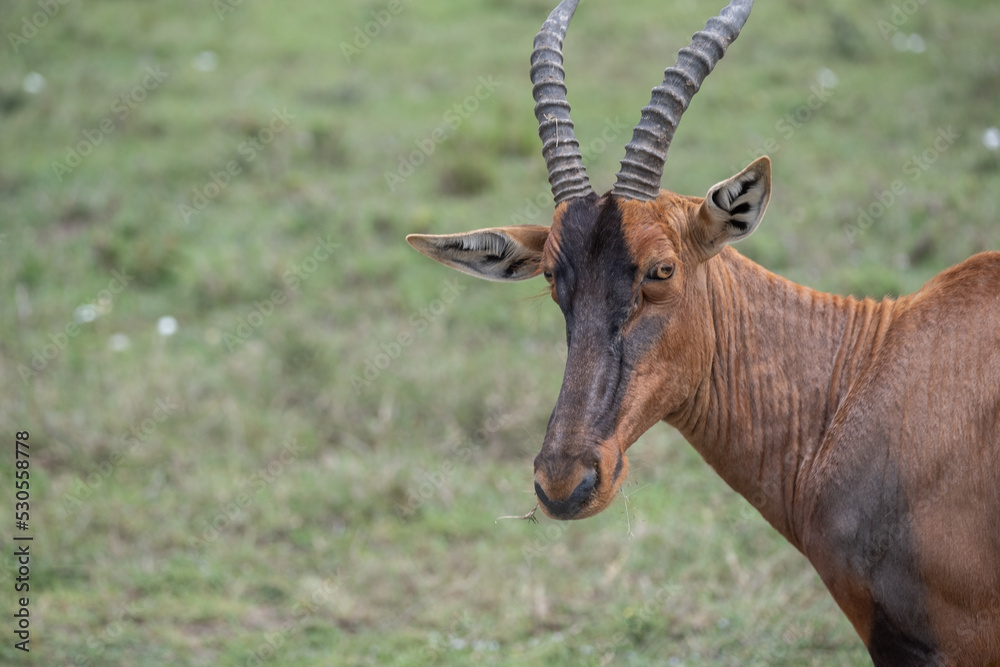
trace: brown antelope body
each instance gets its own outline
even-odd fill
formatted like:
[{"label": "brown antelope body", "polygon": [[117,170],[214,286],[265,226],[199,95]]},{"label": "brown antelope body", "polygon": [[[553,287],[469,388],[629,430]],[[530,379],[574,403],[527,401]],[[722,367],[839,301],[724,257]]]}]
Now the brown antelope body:
[{"label": "brown antelope body", "polygon": [[416,249],[453,268],[490,280],[519,280],[543,274],[567,322],[568,353],[564,381],[535,464],[535,492],[544,511],[555,519],[580,519],[606,509],[628,473],[627,448],[660,419],[677,428],[731,487],[748,499],[775,528],[808,557],[866,645],[875,665],[1000,665],[1000,252],[982,253],[938,275],[914,295],[879,302],[820,293],[771,274],[727,245],[752,233],[762,218],[770,192],[770,161],[763,157],[735,176],[712,187],[703,199],[658,189],[666,152],[681,113],[749,16],[750,1],[735,0],[694,37],[645,108],[612,191],[600,197],[589,187],[565,98],[560,46],[576,3],[568,0],[554,10],[536,39],[531,66],[537,117],[556,204],[552,226],[514,226],[444,236],[414,235],[407,238]]}]

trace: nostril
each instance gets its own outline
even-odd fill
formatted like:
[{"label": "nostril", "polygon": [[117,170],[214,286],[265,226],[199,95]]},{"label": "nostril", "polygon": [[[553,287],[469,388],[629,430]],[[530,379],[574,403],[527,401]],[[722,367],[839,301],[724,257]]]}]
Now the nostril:
[{"label": "nostril", "polygon": [[570,519],[577,515],[592,495],[597,483],[597,473],[593,470],[589,470],[568,497],[563,500],[554,500],[549,497],[536,479],[535,484],[535,491],[539,500],[551,516],[562,519]]}]

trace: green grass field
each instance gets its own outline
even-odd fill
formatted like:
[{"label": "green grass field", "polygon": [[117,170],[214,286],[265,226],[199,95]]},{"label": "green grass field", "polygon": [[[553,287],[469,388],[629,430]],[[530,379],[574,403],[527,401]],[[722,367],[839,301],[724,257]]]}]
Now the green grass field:
[{"label": "green grass field", "polygon": [[[549,221],[551,200],[539,148],[527,69],[531,41],[555,0],[263,2],[9,2],[0,7],[0,379],[0,601],[4,665],[865,665],[868,654],[805,560],[719,479],[671,428],[657,425],[630,450],[632,473],[623,498],[599,517],[571,524],[494,519],[532,509],[532,463],[560,385],[565,352],[563,320],[538,281],[509,286],[478,282],[427,261],[404,244],[404,234]],[[696,97],[674,141],[663,185],[697,196],[765,151],[774,160],[774,191],[764,224],[739,250],[772,270],[815,288],[875,296],[913,291],[935,273],[979,250],[1000,248],[1000,153],[989,145],[1000,122],[1000,4],[984,1],[942,2],[759,2],[741,37]],[[565,43],[569,96],[595,189],[608,189],[651,86],[720,2],[585,1]],[[30,541],[30,654],[16,649],[16,533]],[[30,529],[15,531],[15,434],[30,432]]]}]

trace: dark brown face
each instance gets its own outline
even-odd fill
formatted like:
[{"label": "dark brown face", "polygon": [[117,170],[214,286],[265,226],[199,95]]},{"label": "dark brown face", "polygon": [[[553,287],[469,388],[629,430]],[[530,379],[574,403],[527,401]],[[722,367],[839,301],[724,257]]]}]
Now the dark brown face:
[{"label": "dark brown face", "polygon": [[[678,221],[665,220],[663,202],[642,203],[609,197],[578,199],[558,208],[543,254],[542,268],[566,320],[568,355],[563,384],[541,450],[534,462],[536,496],[547,515],[559,519],[581,519],[598,513],[610,503],[629,471],[625,450],[646,430],[682,402],[696,373],[686,372],[688,351],[675,348],[693,337],[691,323],[703,318],[678,317],[692,299],[685,299],[685,266],[681,232],[682,220],[701,202],[664,193],[664,198],[677,198]],[[688,269],[699,262],[688,261]]]},{"label": "dark brown face", "polygon": [[567,102],[562,44],[579,0],[563,0],[548,16],[535,38],[530,71],[539,136],[556,207],[552,228],[533,225],[494,227],[458,234],[411,234],[406,239],[415,249],[456,270],[492,281],[525,280],[543,272],[566,319],[568,355],[563,384],[541,450],[535,460],[535,491],[546,514],[557,519],[586,518],[607,508],[628,472],[627,448],[655,422],[682,408],[709,369],[714,341],[703,264],[729,242],[751,234],[766,207],[770,185],[770,161],[762,157],[739,174],[713,186],[705,200],[680,196],[659,189],[664,163],[677,123],[697,90],[739,34],[750,13],[753,0],[734,0],[680,51],[676,65],[665,70],[662,84],[655,87],[626,148],[613,190],[599,198],[589,183]]},{"label": "dark brown face", "polygon": [[708,378],[716,343],[708,281],[710,261],[729,243],[748,236],[760,222],[770,193],[770,161],[762,157],[738,174],[711,187],[705,198],[687,197],[661,190],[656,200],[646,201],[590,193],[558,204],[551,228],[534,225],[489,228],[452,235],[417,234],[406,237],[413,247],[447,266],[481,278],[498,281],[526,280],[543,273],[566,320],[568,355],[563,384],[534,467],[535,492],[546,514],[559,520],[590,517],[608,506],[628,473],[627,448],[662,418],[684,430],[698,422],[692,399]]}]

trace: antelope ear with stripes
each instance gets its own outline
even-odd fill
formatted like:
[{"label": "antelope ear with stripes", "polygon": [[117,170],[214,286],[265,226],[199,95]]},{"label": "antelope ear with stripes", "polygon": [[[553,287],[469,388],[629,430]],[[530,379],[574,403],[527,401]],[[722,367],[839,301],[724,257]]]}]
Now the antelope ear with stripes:
[{"label": "antelope ear with stripes", "polygon": [[524,280],[538,275],[541,271],[542,250],[548,237],[549,227],[535,225],[524,225],[485,229],[450,235],[409,234],[405,239],[416,250],[445,265],[467,274],[488,280],[502,282]]},{"label": "antelope ear with stripes", "polygon": [[756,160],[738,174],[713,186],[708,192],[699,212],[696,235],[707,257],[714,256],[728,243],[742,239],[751,234],[761,221],[769,199],[771,187],[771,164],[769,158],[765,156]]}]

